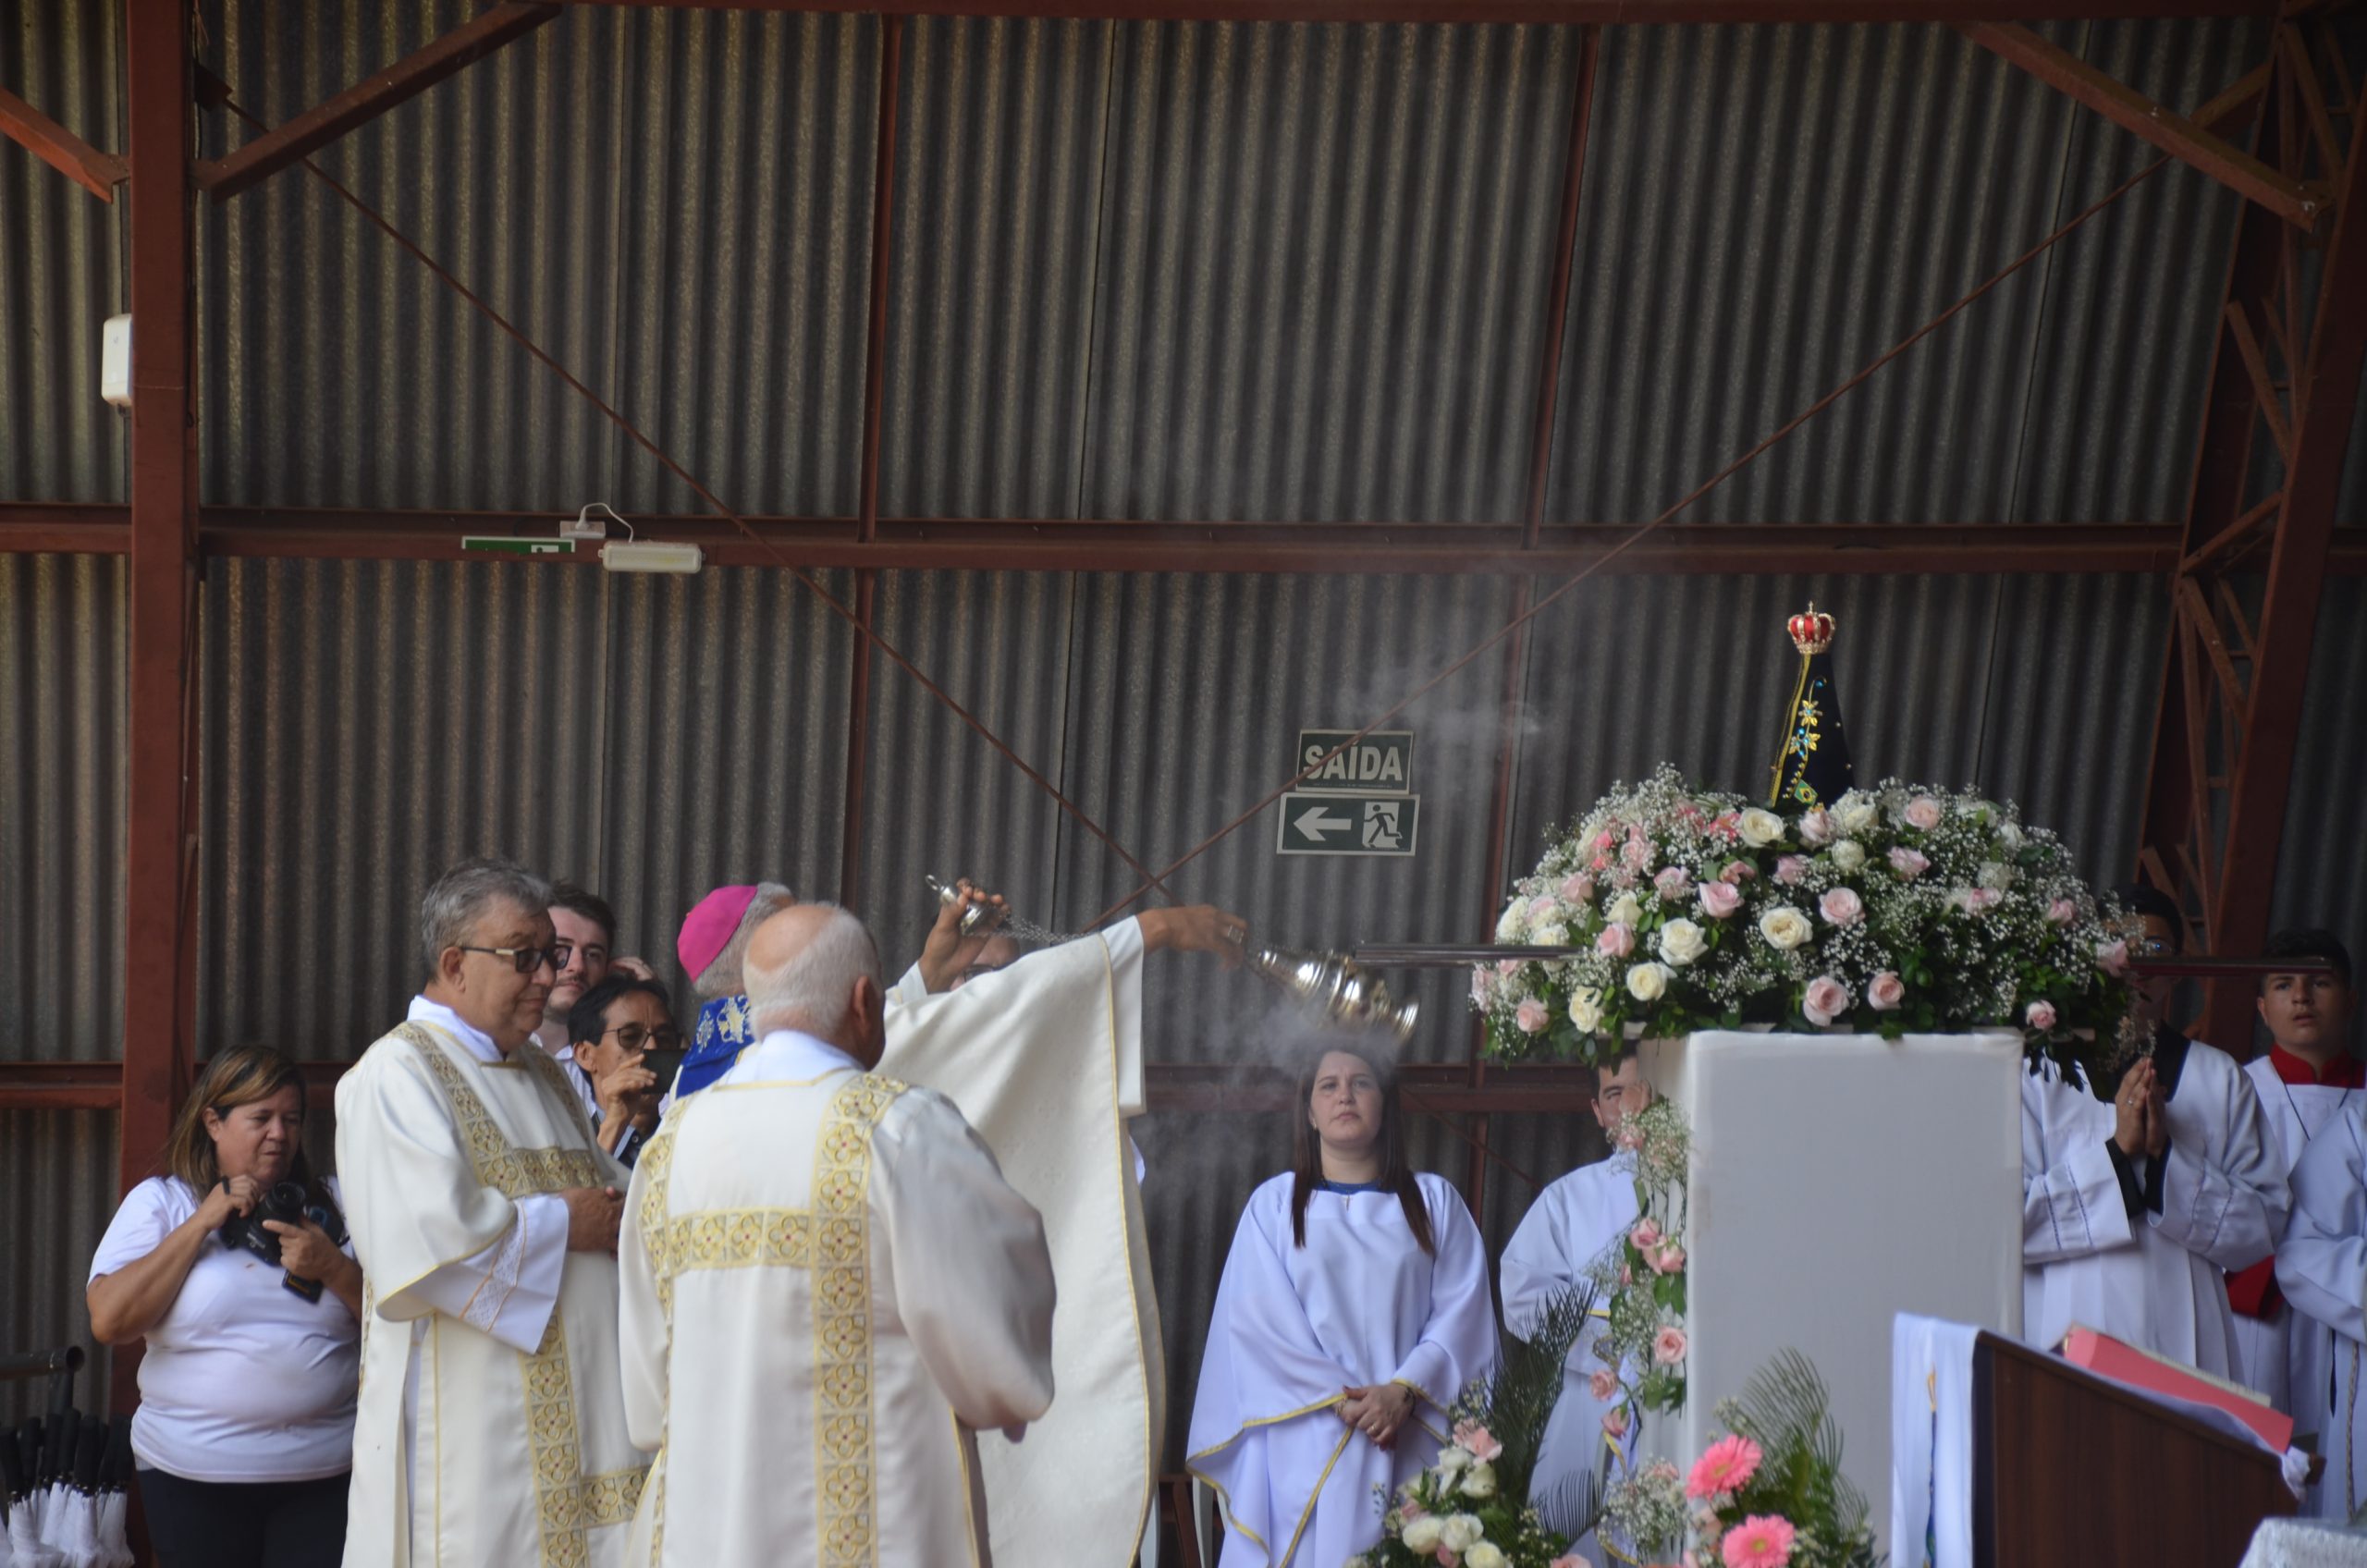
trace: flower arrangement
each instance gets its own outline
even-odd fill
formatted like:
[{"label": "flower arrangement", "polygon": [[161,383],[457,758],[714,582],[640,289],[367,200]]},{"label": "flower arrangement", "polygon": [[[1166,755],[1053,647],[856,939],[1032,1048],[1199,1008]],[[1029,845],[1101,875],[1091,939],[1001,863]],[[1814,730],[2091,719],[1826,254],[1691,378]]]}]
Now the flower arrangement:
[{"label": "flower arrangement", "polygon": [[2092,893],[2054,836],[2022,825],[2012,804],[1893,780],[1846,793],[1830,805],[1784,816],[1733,795],[1698,790],[1665,766],[1640,786],[1616,788],[1553,844],[1511,898],[1496,928],[1500,943],[1566,949],[1566,957],[1478,966],[1470,988],[1497,1055],[1606,1060],[1628,1036],[1674,1037],[1702,1027],[1846,1027],[1883,1035],[2005,1027],[2022,1032],[2028,1054],[2067,1067],[2093,1057],[2098,1036],[2109,1040],[2129,1008],[2124,918]]},{"label": "flower arrangement", "polygon": [[1632,1163],[1639,1219],[1589,1269],[1589,1280],[1608,1305],[1608,1326],[1599,1350],[1607,1364],[1591,1374],[1596,1398],[1615,1403],[1605,1416],[1605,1433],[1615,1441],[1624,1441],[1641,1412],[1668,1412],[1682,1409],[1686,1395],[1686,1220],[1689,1133],[1683,1111],[1673,1101],[1658,1099],[1622,1119],[1613,1136],[1617,1152]]},{"label": "flower arrangement", "polygon": [[1551,1412],[1560,1395],[1568,1354],[1585,1329],[1597,1298],[1591,1285],[1581,1284],[1548,1305],[1531,1340],[1509,1341],[1491,1378],[1474,1384],[1453,1412],[1452,1437],[1430,1467],[1381,1498],[1384,1538],[1374,1550],[1349,1560],[1350,1568],[1584,1568],[1584,1559],[1568,1554],[1569,1539],[1593,1528],[1599,1510],[1596,1495],[1533,1498],[1531,1484]]},{"label": "flower arrangement", "polygon": [[1840,1472],[1841,1439],[1821,1377],[1805,1358],[1787,1351],[1751,1378],[1740,1400],[1723,1403],[1717,1413],[1727,1432],[1711,1442],[1686,1474],[1665,1460],[1654,1461],[1614,1487],[1606,1505],[1610,1526],[1653,1561],[1732,1568],[1877,1568],[1866,1502]]}]

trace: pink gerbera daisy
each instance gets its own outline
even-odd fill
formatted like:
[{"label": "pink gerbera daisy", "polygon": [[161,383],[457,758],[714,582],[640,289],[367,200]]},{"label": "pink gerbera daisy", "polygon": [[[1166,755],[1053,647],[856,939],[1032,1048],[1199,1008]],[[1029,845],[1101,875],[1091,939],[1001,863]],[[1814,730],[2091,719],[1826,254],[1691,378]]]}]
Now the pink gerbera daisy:
[{"label": "pink gerbera daisy", "polygon": [[1754,1515],[1729,1530],[1721,1541],[1720,1553],[1725,1568],[1786,1568],[1797,1532],[1793,1524],[1780,1516]]},{"label": "pink gerbera daisy", "polygon": [[1761,1447],[1740,1434],[1731,1434],[1711,1444],[1697,1462],[1686,1482],[1686,1497],[1698,1500],[1736,1492],[1748,1483],[1764,1459]]}]

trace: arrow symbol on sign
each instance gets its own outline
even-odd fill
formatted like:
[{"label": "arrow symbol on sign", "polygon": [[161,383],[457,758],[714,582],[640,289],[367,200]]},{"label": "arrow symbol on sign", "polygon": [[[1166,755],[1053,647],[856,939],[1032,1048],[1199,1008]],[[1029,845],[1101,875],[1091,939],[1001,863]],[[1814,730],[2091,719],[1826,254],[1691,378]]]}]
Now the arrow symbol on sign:
[{"label": "arrow symbol on sign", "polygon": [[1296,819],[1294,825],[1297,831],[1312,841],[1322,842],[1329,832],[1350,828],[1354,825],[1350,818],[1331,816],[1325,807],[1317,807],[1306,812]]}]

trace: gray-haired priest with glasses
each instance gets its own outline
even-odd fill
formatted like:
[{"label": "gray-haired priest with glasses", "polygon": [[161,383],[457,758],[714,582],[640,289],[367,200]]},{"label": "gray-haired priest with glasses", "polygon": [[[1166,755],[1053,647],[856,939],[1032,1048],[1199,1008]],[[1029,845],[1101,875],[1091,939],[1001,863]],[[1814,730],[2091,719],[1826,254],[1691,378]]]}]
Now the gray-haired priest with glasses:
[{"label": "gray-haired priest with glasses", "polygon": [[364,1274],[362,1367],[345,1558],[346,1568],[408,1568],[414,1563],[619,1565],[648,1463],[629,1439],[619,1378],[616,1250],[625,1172],[601,1145],[563,1069],[532,1042],[555,975],[549,884],[509,862],[478,859],[446,871],[423,899],[420,933],[429,979],[401,1024],[374,1043],[337,1086],[337,1150],[350,1231]]}]

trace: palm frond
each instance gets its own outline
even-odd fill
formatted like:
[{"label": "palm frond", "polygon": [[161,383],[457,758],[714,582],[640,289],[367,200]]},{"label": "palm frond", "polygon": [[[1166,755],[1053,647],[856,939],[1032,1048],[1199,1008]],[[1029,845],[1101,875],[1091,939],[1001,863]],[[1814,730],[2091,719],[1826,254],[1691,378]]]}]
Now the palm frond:
[{"label": "palm frond", "polygon": [[1847,1527],[1862,1525],[1870,1513],[1866,1499],[1840,1471],[1844,1435],[1831,1413],[1829,1393],[1813,1364],[1797,1350],[1785,1349],[1749,1377],[1735,1405],[1736,1424],[1771,1453],[1796,1452],[1810,1457],[1829,1482],[1834,1515]]},{"label": "palm frond", "polygon": [[1564,1367],[1571,1352],[1585,1332],[1597,1298],[1592,1283],[1582,1281],[1548,1301],[1529,1339],[1506,1338],[1494,1374],[1478,1390],[1470,1407],[1504,1450],[1494,1464],[1500,1480],[1510,1495],[1527,1497],[1551,1418],[1564,1387]]}]

